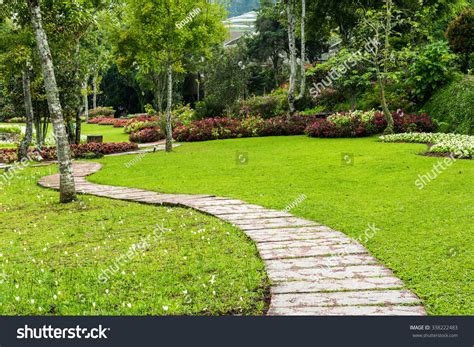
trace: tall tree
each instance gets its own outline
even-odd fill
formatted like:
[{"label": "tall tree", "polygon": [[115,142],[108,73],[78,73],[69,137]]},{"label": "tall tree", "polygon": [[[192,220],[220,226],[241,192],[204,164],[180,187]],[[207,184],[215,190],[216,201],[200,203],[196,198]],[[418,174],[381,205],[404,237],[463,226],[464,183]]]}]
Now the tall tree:
[{"label": "tall tree", "polygon": [[38,51],[40,56],[43,73],[45,87],[47,95],[49,110],[53,127],[56,143],[60,175],[60,202],[65,203],[73,201],[76,197],[71,156],[66,132],[55,74],[53,62],[46,34],[43,28],[43,24],[39,0],[28,0],[28,4],[32,28],[35,35]]},{"label": "tall tree", "polygon": [[300,92],[298,97],[299,99],[303,98],[305,93],[306,87],[306,69],[305,65],[306,61],[305,31],[306,11],[306,0],[301,0],[301,16],[300,23],[301,21],[300,36],[301,47],[300,51],[301,55],[300,78],[301,83],[300,88]]},{"label": "tall tree", "polygon": [[295,114],[295,101],[297,70],[296,34],[296,5],[295,0],[286,0],[286,9],[288,28],[289,55],[290,73],[289,80],[288,97],[289,111],[289,115]]},{"label": "tall tree", "polygon": [[[173,102],[173,72],[185,72],[186,61],[208,56],[212,47],[223,43],[225,31],[222,21],[225,17],[224,10],[219,4],[201,0],[196,1],[190,0],[173,1],[169,0],[128,0],[125,8],[121,8],[125,15],[122,27],[118,34],[117,46],[115,50],[118,57],[117,63],[124,69],[136,68],[147,74],[158,74],[162,72],[166,73],[167,88],[166,97],[166,152],[172,151],[172,132],[171,113]],[[160,86],[154,86],[155,90]]]}]

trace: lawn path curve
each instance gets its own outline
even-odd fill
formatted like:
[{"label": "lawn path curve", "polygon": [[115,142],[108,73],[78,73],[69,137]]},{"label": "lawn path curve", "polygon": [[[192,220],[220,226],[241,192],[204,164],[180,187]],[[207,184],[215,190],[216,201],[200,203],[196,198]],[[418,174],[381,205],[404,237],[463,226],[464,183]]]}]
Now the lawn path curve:
[{"label": "lawn path curve", "polygon": [[[102,197],[149,204],[164,205],[191,208],[216,217],[232,224],[239,228],[256,243],[260,256],[264,261],[266,270],[270,280],[271,302],[267,315],[426,315],[426,312],[417,296],[405,288],[404,283],[387,268],[378,262],[360,243],[340,232],[315,222],[296,217],[286,212],[266,208],[239,200],[207,195],[165,194],[139,189],[97,184],[87,181],[86,177],[100,170],[101,164],[90,162],[77,162],[73,164],[77,192]],[[55,174],[40,179],[37,183],[46,188],[59,189],[59,175]]]}]

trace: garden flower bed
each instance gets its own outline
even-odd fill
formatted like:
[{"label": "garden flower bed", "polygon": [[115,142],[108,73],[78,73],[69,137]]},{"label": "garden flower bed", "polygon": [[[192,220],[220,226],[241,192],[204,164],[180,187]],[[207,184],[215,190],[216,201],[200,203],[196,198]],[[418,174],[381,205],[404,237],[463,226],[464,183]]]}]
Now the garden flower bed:
[{"label": "garden flower bed", "polygon": [[[98,157],[103,155],[126,152],[139,149],[137,144],[124,142],[116,143],[111,143],[91,143],[76,145],[74,144],[70,146],[72,157],[77,159],[84,158]],[[29,157],[34,160],[56,160],[56,147],[43,147],[40,151],[32,148],[29,151]],[[10,163],[16,161],[18,158],[17,153],[17,149],[13,148],[7,148],[5,149],[0,149],[0,163]]]},{"label": "garden flower bed", "polygon": [[474,152],[474,136],[455,134],[450,133],[446,134],[442,133],[403,133],[399,134],[387,135],[380,137],[383,142],[399,142],[422,143],[431,144],[427,154],[436,154],[453,155],[454,157],[472,159]]},{"label": "garden flower bed", "polygon": [[[283,116],[266,119],[258,117],[250,117],[242,119],[226,118],[211,118],[192,122],[188,125],[181,125],[176,128],[173,135],[177,141],[204,141],[218,139],[236,138],[258,136],[272,136],[301,135],[306,134],[311,137],[357,137],[368,136],[382,132],[387,124],[381,112],[375,111],[364,112],[360,111],[352,111],[354,112],[337,113],[321,120],[319,116],[301,116],[297,115],[289,117]],[[434,131],[436,126],[428,115],[420,115],[406,114],[402,111],[393,112],[395,132],[418,131]]]}]

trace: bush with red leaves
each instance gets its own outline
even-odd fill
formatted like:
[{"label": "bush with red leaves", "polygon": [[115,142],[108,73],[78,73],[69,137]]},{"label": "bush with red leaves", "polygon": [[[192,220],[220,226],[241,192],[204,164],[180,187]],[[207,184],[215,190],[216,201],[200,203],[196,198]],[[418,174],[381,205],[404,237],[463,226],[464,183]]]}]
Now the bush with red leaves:
[{"label": "bush with red leaves", "polygon": [[199,141],[257,136],[303,135],[306,127],[318,118],[311,116],[293,116],[289,118],[285,116],[264,119],[257,117],[251,117],[240,120],[231,118],[210,118],[199,121],[191,122],[189,125],[176,127],[173,134],[174,138],[178,141],[186,142]]},{"label": "bush with red leaves", "polygon": [[[330,138],[339,137],[357,137],[368,136],[382,132],[386,128],[387,124],[382,112],[375,112],[369,122],[362,117],[352,116],[348,113],[341,113],[335,116],[332,116],[326,119],[319,119],[306,128],[305,132],[308,136],[315,137],[326,137]],[[436,130],[436,125],[429,116],[425,114],[420,115],[406,114],[401,110],[391,113],[394,121],[394,130],[396,133],[413,132],[432,132]],[[338,122],[338,117],[345,117],[346,122]]]},{"label": "bush with red leaves", "polygon": [[134,132],[130,133],[129,139],[131,142],[138,143],[149,143],[158,141],[166,137],[161,132],[159,127],[155,127],[153,128],[147,128]]},{"label": "bush with red leaves", "polygon": [[[136,143],[120,142],[122,143],[91,143],[75,145],[76,144],[70,145],[71,153],[72,157],[77,159],[92,153],[104,155],[131,151],[139,149]],[[34,160],[36,158],[40,155],[42,159],[48,161],[57,159],[56,147],[44,147],[39,151],[33,149],[29,149],[29,157]],[[17,149],[0,149],[0,162],[7,163],[13,162],[17,160]]]},{"label": "bush with red leaves", "polygon": [[115,128],[124,127],[128,125],[129,124],[129,120],[127,119],[115,119],[113,126]]}]

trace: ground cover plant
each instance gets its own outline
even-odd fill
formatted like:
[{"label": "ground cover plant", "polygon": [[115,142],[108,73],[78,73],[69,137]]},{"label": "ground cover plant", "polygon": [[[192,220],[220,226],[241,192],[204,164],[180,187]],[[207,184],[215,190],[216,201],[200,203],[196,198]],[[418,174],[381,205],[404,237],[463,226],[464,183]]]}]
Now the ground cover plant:
[{"label": "ground cover plant", "polygon": [[[0,177],[0,302],[0,314],[5,315],[204,315],[239,314],[261,314],[265,306],[264,297],[267,281],[262,262],[257,255],[256,247],[237,229],[216,219],[187,209],[151,206],[86,196],[71,204],[61,205],[56,202],[56,192],[40,188],[36,182],[42,176],[57,172],[54,166],[23,170],[6,183]],[[146,247],[139,247],[132,259],[116,270],[104,284],[99,278],[105,268],[115,268],[115,260],[136,245],[143,244],[143,239],[148,240]]]},{"label": "ground cover plant", "polygon": [[[100,160],[106,167],[89,178],[94,182],[141,188],[169,193],[202,193],[239,199],[271,208],[284,209],[303,193],[308,197],[289,213],[322,223],[357,238],[371,225],[379,229],[371,239],[362,238],[362,242],[374,256],[394,271],[422,300],[429,314],[436,315],[474,314],[472,281],[474,265],[471,246],[474,242],[471,223],[474,198],[466,184],[474,181],[474,169],[471,161],[458,161],[420,190],[415,183],[419,176],[431,171],[441,158],[415,155],[426,150],[426,144],[396,143],[384,143],[375,137],[347,139],[322,139],[299,136],[237,139],[186,144],[176,149],[173,154],[159,153],[155,156],[143,158],[134,168],[133,175],[128,174],[124,164],[129,159],[122,157],[110,157]],[[236,159],[240,154],[247,158],[244,165]]]},{"label": "ground cover plant", "polygon": [[396,134],[381,136],[382,141],[387,142],[401,142],[424,143],[429,144],[428,153],[439,153],[453,156],[459,158],[467,158],[472,159],[474,152],[474,136],[454,134],[436,133],[404,133],[400,134]]}]

